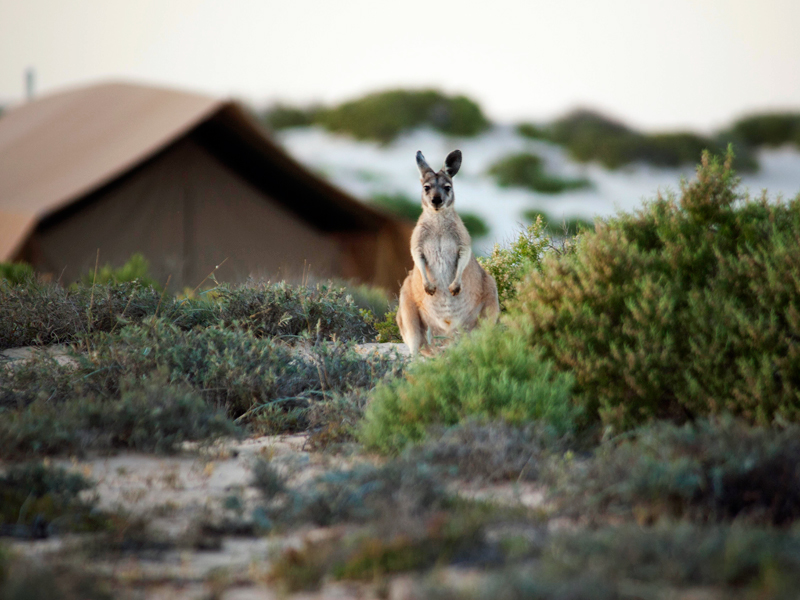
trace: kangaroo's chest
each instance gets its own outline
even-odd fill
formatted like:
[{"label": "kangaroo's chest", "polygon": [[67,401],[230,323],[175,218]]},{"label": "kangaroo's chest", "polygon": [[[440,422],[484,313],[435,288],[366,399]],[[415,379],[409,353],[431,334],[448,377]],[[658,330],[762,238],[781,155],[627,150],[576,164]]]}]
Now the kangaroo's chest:
[{"label": "kangaroo's chest", "polygon": [[430,236],[422,240],[423,253],[427,262],[430,277],[435,281],[437,285],[449,285],[452,281],[455,275],[456,266],[458,258],[458,240],[452,235],[444,235]]}]

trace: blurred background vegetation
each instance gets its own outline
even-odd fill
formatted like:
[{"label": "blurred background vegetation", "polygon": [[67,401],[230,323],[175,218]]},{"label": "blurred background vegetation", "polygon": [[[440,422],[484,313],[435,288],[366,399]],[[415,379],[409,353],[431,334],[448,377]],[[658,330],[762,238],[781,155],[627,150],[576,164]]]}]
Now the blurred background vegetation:
[{"label": "blurred background vegetation", "polygon": [[[788,144],[800,147],[800,113],[768,113],[747,115],[711,135],[702,135],[692,131],[641,132],[616,119],[591,110],[579,109],[548,123],[522,122],[514,127],[523,137],[555,143],[567,149],[571,157],[580,162],[595,161],[612,170],[634,163],[644,163],[659,167],[673,167],[698,163],[703,149],[720,156],[724,154],[728,144],[733,144],[736,156],[733,166],[740,172],[753,172],[759,168],[753,151],[762,147],[772,147]],[[274,131],[295,127],[320,126],[330,131],[385,144],[414,129],[427,127],[447,135],[470,137],[484,132],[492,125],[477,102],[463,95],[448,95],[436,90],[416,90],[397,89],[373,93],[330,107],[318,105],[304,107],[276,104],[256,114],[260,121]],[[565,180],[545,175],[535,158],[510,155],[502,165],[495,165],[491,171],[501,185],[521,185],[537,191],[551,193],[588,185],[584,180]]]}]

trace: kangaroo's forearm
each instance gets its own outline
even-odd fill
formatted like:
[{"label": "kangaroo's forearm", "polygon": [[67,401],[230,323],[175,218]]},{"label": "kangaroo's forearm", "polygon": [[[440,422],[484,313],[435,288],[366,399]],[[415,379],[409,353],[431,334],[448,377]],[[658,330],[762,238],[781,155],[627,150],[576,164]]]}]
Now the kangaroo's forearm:
[{"label": "kangaroo's forearm", "polygon": [[459,253],[454,280],[453,279],[453,283],[460,282],[464,271],[470,260],[471,256],[471,246],[461,246],[459,249]]},{"label": "kangaroo's forearm", "polygon": [[417,251],[412,254],[413,261],[416,267],[420,272],[422,276],[424,284],[428,284],[429,282],[427,267],[427,262],[422,252],[421,251]]}]

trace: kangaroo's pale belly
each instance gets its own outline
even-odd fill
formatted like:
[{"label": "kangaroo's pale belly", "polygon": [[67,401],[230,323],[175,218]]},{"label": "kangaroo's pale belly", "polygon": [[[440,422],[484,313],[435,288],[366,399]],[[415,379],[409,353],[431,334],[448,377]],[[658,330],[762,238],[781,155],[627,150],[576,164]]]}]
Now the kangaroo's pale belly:
[{"label": "kangaroo's pale belly", "polygon": [[457,240],[445,237],[440,238],[423,243],[423,251],[428,267],[428,274],[432,282],[436,287],[436,293],[432,295],[424,294],[421,309],[424,322],[436,332],[447,333],[455,331],[475,322],[476,313],[479,309],[463,287],[460,295],[454,296],[449,292],[449,287],[455,277],[458,253],[458,245]]}]

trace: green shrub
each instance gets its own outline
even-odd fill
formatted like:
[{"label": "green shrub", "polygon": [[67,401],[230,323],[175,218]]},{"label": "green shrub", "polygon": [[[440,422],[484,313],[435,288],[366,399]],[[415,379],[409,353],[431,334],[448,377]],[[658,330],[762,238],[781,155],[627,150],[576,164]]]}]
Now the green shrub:
[{"label": "green shrub", "polygon": [[376,341],[380,343],[398,342],[402,342],[402,338],[396,318],[397,311],[397,307],[394,308],[386,313],[383,320],[375,323],[375,326],[378,333]]},{"label": "green shrub", "polygon": [[90,286],[98,284],[115,284],[139,281],[143,287],[151,287],[160,291],[161,287],[157,281],[150,276],[149,271],[149,261],[140,253],[134,253],[124,265],[118,268],[114,268],[108,263],[101,267],[96,272],[92,271],[84,274],[81,278],[82,285]]},{"label": "green shrub", "polygon": [[460,136],[474,136],[487,128],[490,124],[477,104],[464,96],[448,96],[434,90],[411,91],[407,90],[393,90],[371,94],[329,109],[322,109],[314,116],[315,123],[322,125],[331,131],[349,134],[358,139],[374,140],[384,143],[390,142],[399,135],[415,128],[427,126],[449,135]]},{"label": "green shrub", "polygon": [[367,410],[361,436],[367,445],[385,452],[396,451],[411,443],[423,440],[432,425],[454,425],[467,417],[497,418],[513,423],[542,419],[559,431],[569,431],[580,414],[571,401],[572,377],[568,374],[555,374],[552,365],[526,347],[526,336],[520,330],[489,326],[467,335],[435,359],[412,364],[405,378],[390,380],[380,384],[372,393],[372,400]]},{"label": "green shrub", "polygon": [[568,217],[563,219],[559,222],[552,219],[545,212],[538,209],[530,209],[523,212],[523,216],[527,221],[533,223],[540,217],[544,223],[544,230],[551,236],[575,236],[580,232],[587,229],[592,229],[594,225],[591,221],[578,217]]},{"label": "green shrub", "polygon": [[[593,112],[584,110],[574,112],[554,122],[548,129],[548,136],[550,140],[563,145],[569,150],[572,157],[581,162],[597,161],[612,170],[636,162],[642,162],[662,167],[678,167],[685,164],[696,164],[704,150],[720,155],[725,153],[725,143],[686,132],[655,134],[643,134],[629,128],[623,124]],[[759,166],[744,146],[737,145],[738,158],[735,167],[742,171],[755,171]]]},{"label": "green shrub", "polygon": [[737,192],[730,153],[724,165],[705,154],[696,179],[683,185],[680,200],[659,197],[634,215],[621,214],[596,230],[578,237],[573,251],[565,254],[549,253],[540,271],[533,270],[519,294],[517,321],[530,331],[529,348],[554,361],[558,370],[575,375],[577,400],[591,414],[599,414],[605,424],[624,429],[656,417],[684,418],[730,412],[760,424],[799,418],[800,361],[794,342],[800,334],[800,291],[795,274],[800,271],[800,200],[779,204],[747,200]]},{"label": "green shrub", "polygon": [[280,130],[295,127],[304,127],[312,125],[314,122],[315,114],[318,109],[314,108],[305,109],[281,104],[277,104],[264,111],[258,116],[259,120],[271,130]]},{"label": "green shrub", "polygon": [[541,216],[537,216],[529,226],[519,234],[520,235],[505,248],[496,243],[489,257],[478,257],[479,263],[496,282],[501,309],[505,310],[509,303],[513,301],[517,294],[517,287],[526,273],[532,270],[541,268],[541,261],[549,244],[549,240],[545,234],[545,225]]},{"label": "green shrub", "polygon": [[528,153],[519,153],[504,157],[490,167],[488,173],[493,176],[500,187],[520,187],[543,193],[554,194],[569,190],[590,187],[590,183],[586,178],[567,179],[551,175],[545,172],[542,160],[538,156]]},{"label": "green shrub", "polygon": [[[403,194],[396,194],[394,195],[380,195],[373,197],[372,202],[380,208],[392,214],[411,220],[416,221],[422,213],[422,207],[419,201],[415,202]],[[458,213],[468,232],[473,239],[478,239],[488,234],[489,228],[483,219],[475,213],[458,211]]]},{"label": "green shrub", "polygon": [[19,285],[30,281],[35,278],[33,267],[26,263],[14,263],[0,262],[0,280],[4,280],[10,286]]},{"label": "green shrub", "polygon": [[608,514],[634,516],[642,523],[662,517],[673,518],[684,517],[704,523],[745,519],[771,525],[789,525],[800,516],[800,474],[796,468],[800,458],[800,428],[793,426],[783,430],[749,427],[727,418],[721,421],[700,421],[680,427],[667,423],[659,423],[636,430],[628,437],[603,443],[588,462],[573,465],[565,482],[561,483],[564,507],[572,514],[584,516],[592,514],[604,519]]},{"label": "green shrub", "polygon": [[770,147],[775,147],[787,144],[793,144],[800,147],[800,113],[773,113],[752,115],[741,118],[732,125],[730,133],[734,138],[739,139],[750,146],[757,147],[765,146]]}]

